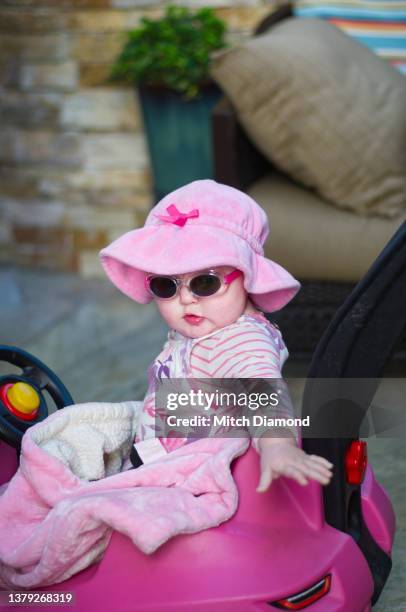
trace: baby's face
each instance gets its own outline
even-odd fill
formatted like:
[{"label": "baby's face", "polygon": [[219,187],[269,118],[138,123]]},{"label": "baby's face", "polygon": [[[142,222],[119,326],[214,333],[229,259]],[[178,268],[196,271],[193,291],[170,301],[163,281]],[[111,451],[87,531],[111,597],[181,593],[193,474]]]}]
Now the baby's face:
[{"label": "baby's face", "polygon": [[[217,293],[210,297],[202,298],[195,297],[183,283],[173,299],[165,300],[154,298],[159,312],[169,327],[190,338],[198,338],[209,334],[235,322],[245,311],[248,297],[243,284],[243,276],[240,276],[224,287]],[[213,268],[218,274],[226,275],[232,272],[234,268],[225,266]],[[193,273],[176,276],[186,283],[191,277],[198,275],[199,271]]]}]

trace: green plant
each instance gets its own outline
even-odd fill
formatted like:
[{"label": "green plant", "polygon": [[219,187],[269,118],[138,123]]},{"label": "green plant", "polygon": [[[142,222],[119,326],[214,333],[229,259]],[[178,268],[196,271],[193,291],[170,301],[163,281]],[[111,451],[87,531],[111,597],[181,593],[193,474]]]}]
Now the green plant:
[{"label": "green plant", "polygon": [[224,22],[216,17],[212,9],[204,8],[192,13],[187,8],[172,6],[168,6],[164,16],[158,20],[142,18],[140,26],[129,32],[127,40],[121,53],[112,68],[112,78],[132,83],[162,84],[184,95],[189,99],[198,95],[201,84],[209,79],[210,53],[226,46],[224,38],[226,28]]}]

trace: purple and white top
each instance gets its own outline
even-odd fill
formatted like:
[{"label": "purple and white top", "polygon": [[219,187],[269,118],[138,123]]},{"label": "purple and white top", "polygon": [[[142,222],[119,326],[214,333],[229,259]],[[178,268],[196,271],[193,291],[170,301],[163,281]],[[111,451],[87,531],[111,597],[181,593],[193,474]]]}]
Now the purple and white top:
[{"label": "purple and white top", "polygon": [[[200,338],[188,338],[173,330],[168,333],[168,338],[161,352],[148,368],[148,390],[144,399],[143,408],[135,439],[135,446],[141,457],[146,454],[143,449],[148,449],[146,455],[150,456],[150,449],[158,449],[164,447],[164,452],[169,452],[181,446],[187,442],[186,438],[172,437],[170,431],[168,437],[159,439],[160,444],[151,441],[156,436],[155,418],[159,410],[155,405],[155,390],[157,385],[167,378],[281,378],[282,367],[288,356],[288,352],[279,330],[267,320],[263,314],[258,312],[254,314],[244,314],[234,323]],[[151,451],[153,456],[156,451]]]}]

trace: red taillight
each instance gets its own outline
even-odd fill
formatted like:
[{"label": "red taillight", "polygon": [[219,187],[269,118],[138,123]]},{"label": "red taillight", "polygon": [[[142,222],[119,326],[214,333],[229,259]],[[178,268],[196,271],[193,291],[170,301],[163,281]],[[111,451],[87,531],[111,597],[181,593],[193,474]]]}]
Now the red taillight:
[{"label": "red taillight", "polygon": [[331,583],[331,574],[327,574],[324,578],[314,585],[301,592],[284,599],[279,600],[270,604],[280,609],[289,610],[300,610],[308,606],[318,600],[329,592]]},{"label": "red taillight", "polygon": [[360,485],[363,481],[367,464],[367,446],[366,442],[355,440],[353,440],[347,450],[345,457],[345,469],[347,484]]}]

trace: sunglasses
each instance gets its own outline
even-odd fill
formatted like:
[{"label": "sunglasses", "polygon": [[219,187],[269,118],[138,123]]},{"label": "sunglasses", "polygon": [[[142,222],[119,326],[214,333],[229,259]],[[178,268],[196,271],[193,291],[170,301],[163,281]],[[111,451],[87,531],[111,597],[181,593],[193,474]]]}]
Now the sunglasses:
[{"label": "sunglasses", "polygon": [[161,299],[171,299],[175,297],[182,285],[186,286],[193,295],[198,298],[204,298],[209,297],[226,290],[228,285],[232,283],[237,278],[243,275],[240,270],[235,270],[225,275],[220,274],[213,270],[205,272],[201,272],[191,277],[185,282],[178,277],[157,275],[148,275],[145,279],[145,284],[146,288],[152,296]]}]

